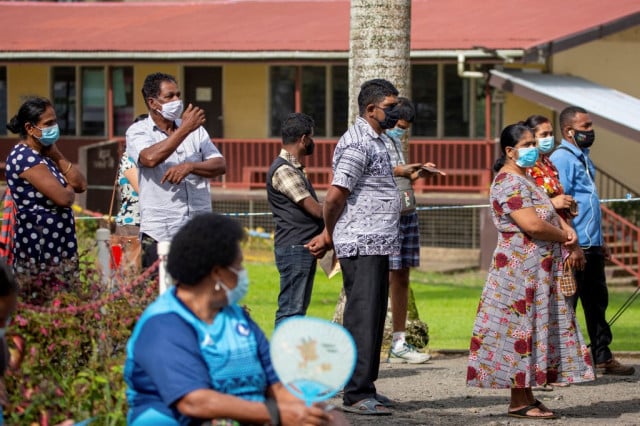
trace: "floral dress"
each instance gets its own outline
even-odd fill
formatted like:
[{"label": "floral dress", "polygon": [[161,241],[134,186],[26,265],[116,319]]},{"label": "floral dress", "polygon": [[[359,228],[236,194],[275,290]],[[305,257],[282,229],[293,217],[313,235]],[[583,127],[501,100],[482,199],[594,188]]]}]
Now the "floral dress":
[{"label": "floral dress", "polygon": [[121,156],[118,173],[118,184],[121,207],[115,219],[117,225],[129,225],[140,226],[139,196],[124,174],[125,171],[136,167],[136,166],[132,159],[125,153]]},{"label": "floral dress", "polygon": [[490,198],[493,221],[499,232],[498,241],[488,276],[480,301],[471,339],[467,378],[467,385],[488,388],[520,388],[540,386],[548,382],[562,382],[575,383],[593,380],[594,374],[589,351],[579,330],[573,310],[559,291],[556,282],[562,272],[562,248],[561,243],[531,239],[511,220],[510,213],[523,208],[534,207],[539,218],[559,227],[559,220],[549,199],[543,191],[525,177],[502,172],[496,176],[491,188]]},{"label": "floral dress", "polygon": [[[527,174],[533,178],[536,184],[544,190],[549,198],[553,198],[564,193],[563,187],[560,180],[558,171],[550,159],[547,154],[541,154],[535,165],[532,167],[527,169]],[[556,212],[564,219],[568,220],[572,217],[568,209],[562,209]]]}]

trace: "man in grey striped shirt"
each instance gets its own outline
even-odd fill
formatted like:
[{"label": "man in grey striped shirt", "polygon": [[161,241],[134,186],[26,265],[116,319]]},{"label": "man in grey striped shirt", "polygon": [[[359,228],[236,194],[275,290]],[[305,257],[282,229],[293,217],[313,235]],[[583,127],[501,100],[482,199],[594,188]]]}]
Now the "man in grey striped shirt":
[{"label": "man in grey striped shirt", "polygon": [[342,268],[344,289],[347,296],[343,324],[353,337],[357,348],[358,358],[353,376],[344,388],[344,410],[361,414],[386,415],[392,414],[386,406],[391,401],[377,393],[374,383],[377,378],[389,287],[389,254],[399,255],[398,225],[399,221],[400,202],[389,155],[380,134],[386,129],[394,127],[398,119],[396,110],[398,90],[389,82],[382,79],[374,79],[364,83],[358,96],[359,114],[355,122],[340,139],[334,152],[333,165],[334,178],[325,198],[324,209],[325,231],[308,245],[313,254],[319,247],[333,246]]}]

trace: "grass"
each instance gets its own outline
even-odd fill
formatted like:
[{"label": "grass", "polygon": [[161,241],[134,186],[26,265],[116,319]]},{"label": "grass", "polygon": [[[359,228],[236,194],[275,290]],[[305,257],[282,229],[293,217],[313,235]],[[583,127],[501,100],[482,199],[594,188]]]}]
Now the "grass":
[{"label": "grass", "polygon": [[[479,299],[486,275],[484,273],[472,272],[456,274],[443,274],[413,271],[410,276],[420,318],[428,324],[430,335],[430,345],[431,350],[454,349],[468,349],[469,341]],[[279,276],[274,263],[263,260],[258,262],[247,256],[246,266],[249,272],[251,283],[249,295],[242,301],[249,306],[253,318],[270,337],[272,332],[279,288]],[[612,327],[614,339],[610,347],[614,351],[640,351],[640,301],[636,300],[620,317]],[[340,274],[329,280],[320,269],[316,275],[312,300],[307,315],[331,320],[342,284]],[[610,290],[609,307],[607,313],[608,318],[612,317],[635,290],[631,288]],[[586,336],[583,311],[579,305],[577,315],[581,328]]]}]

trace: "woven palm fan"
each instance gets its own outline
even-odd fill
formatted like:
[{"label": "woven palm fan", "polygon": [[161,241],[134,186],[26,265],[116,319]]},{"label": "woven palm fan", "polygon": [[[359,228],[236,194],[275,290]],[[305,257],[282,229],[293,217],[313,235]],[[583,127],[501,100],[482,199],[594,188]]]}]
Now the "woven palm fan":
[{"label": "woven palm fan", "polygon": [[353,373],[356,359],[356,349],[352,337],[341,325],[320,319],[307,317],[295,317],[283,321],[275,330],[270,343],[270,352],[273,366],[278,377],[288,390],[296,396],[305,401],[307,405],[327,399],[333,396],[342,389]]}]

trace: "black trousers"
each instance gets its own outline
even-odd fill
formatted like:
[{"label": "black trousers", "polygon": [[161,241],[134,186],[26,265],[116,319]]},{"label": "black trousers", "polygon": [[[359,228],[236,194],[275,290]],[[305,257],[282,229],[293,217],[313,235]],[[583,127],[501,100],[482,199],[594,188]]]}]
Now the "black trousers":
[{"label": "black trousers", "polygon": [[612,338],[612,334],[606,319],[606,311],[608,304],[608,292],[605,274],[605,260],[601,247],[593,247],[585,249],[586,265],[584,271],[575,271],[577,290],[576,294],[568,299],[575,311],[578,298],[581,300],[591,347],[592,358],[595,364],[603,363],[612,359],[612,354],[609,348]]},{"label": "black trousers", "polygon": [[141,237],[142,259],[142,267],[144,271],[149,267],[158,259],[157,246],[157,241],[151,237],[144,233],[143,232]]},{"label": "black trousers", "polygon": [[347,298],[343,318],[343,325],[351,334],[355,342],[357,353],[357,360],[353,375],[344,388],[344,395],[343,400],[346,405],[351,405],[365,398],[375,397],[376,391],[374,383],[378,376],[381,348],[388,300],[389,286],[389,263],[388,256],[358,256],[340,259],[343,278],[343,284]]}]

